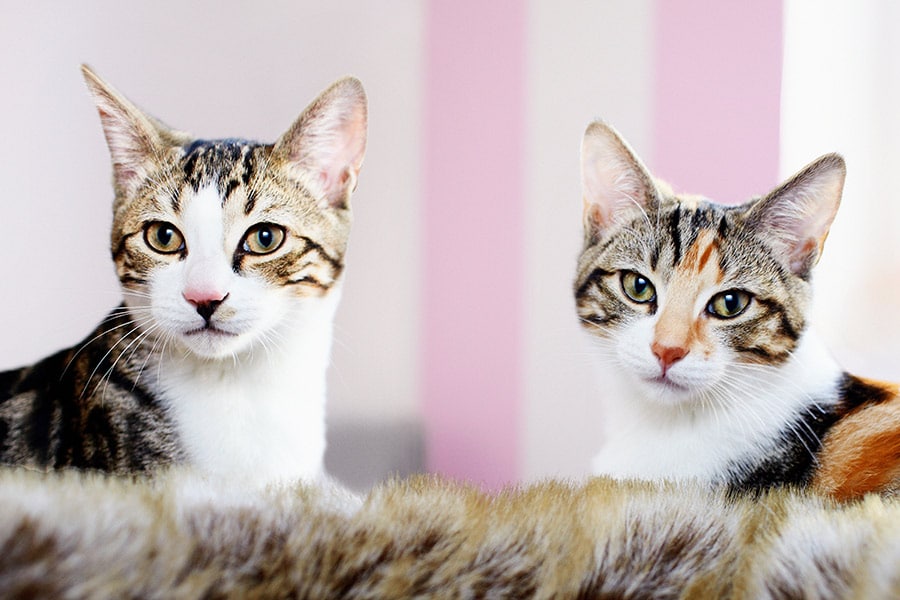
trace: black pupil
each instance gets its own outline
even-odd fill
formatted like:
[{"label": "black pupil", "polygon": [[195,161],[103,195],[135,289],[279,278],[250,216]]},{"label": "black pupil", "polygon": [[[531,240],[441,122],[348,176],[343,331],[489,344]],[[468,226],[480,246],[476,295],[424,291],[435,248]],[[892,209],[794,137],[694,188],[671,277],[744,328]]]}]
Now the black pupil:
[{"label": "black pupil", "polygon": [[739,307],[739,301],[737,295],[729,293],[723,296],[724,304],[727,312],[731,313],[736,311]]},{"label": "black pupil", "polygon": [[257,234],[257,239],[261,247],[268,248],[273,242],[273,234],[271,230],[267,228],[263,229],[260,229]]},{"label": "black pupil", "polygon": [[174,234],[173,229],[166,227],[160,227],[157,232],[157,238],[160,243],[163,247],[167,247],[172,241]]},{"label": "black pupil", "polygon": [[643,295],[646,290],[648,285],[648,281],[642,277],[636,277],[634,283],[634,290],[637,295]]}]

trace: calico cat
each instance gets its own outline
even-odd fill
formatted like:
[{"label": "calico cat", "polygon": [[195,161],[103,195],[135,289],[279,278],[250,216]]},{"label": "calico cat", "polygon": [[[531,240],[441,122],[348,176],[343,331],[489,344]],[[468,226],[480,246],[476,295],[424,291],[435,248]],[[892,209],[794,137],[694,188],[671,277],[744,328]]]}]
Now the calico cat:
[{"label": "calico cat", "polygon": [[77,598],[536,598],[869,598],[898,598],[900,586],[900,501],[873,497],[863,502],[839,505],[823,497],[776,490],[754,498],[729,496],[724,490],[710,491],[695,485],[656,485],[599,478],[580,484],[547,482],[490,496],[471,487],[428,478],[386,482],[373,489],[355,511],[344,509],[340,493],[319,485],[299,485],[242,494],[218,485],[205,490],[189,480],[158,478],[149,484],[83,473],[45,474],[0,471],[0,597]]},{"label": "calico cat", "polygon": [[835,153],[819,158],[767,195],[738,206],[723,206],[697,196],[678,195],[652,176],[620,136],[605,123],[595,121],[585,132],[582,149],[585,237],[574,286],[577,314],[607,366],[605,385],[614,386],[605,396],[605,444],[593,461],[593,472],[620,477],[694,479],[740,490],[785,485],[807,486],[844,500],[869,492],[891,492],[900,487],[900,401],[897,386],[852,376],[839,367],[808,325],[812,273],[840,201],[845,175],[845,161]]},{"label": "calico cat", "polygon": [[186,463],[203,472],[265,482],[317,477],[321,473],[325,441],[325,378],[351,220],[350,203],[366,147],[367,101],[358,79],[340,79],[313,101],[274,145],[236,139],[205,140],[171,129],[136,107],[84,66],[83,73],[98,110],[113,164],[114,199],[110,249],[125,300],[84,341],[29,366],[0,374],[0,462],[42,469],[71,467],[121,473],[145,472],[172,463]]}]

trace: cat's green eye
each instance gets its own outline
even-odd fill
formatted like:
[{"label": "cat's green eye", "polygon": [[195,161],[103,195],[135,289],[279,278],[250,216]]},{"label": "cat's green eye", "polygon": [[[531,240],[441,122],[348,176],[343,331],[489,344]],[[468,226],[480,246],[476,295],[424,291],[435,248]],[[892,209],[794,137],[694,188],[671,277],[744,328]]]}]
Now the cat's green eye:
[{"label": "cat's green eye", "polygon": [[656,300],[656,292],[655,288],[649,279],[638,273],[631,271],[623,271],[621,277],[621,281],[622,289],[628,298],[637,303],[648,303]]},{"label": "cat's green eye", "polygon": [[283,227],[277,225],[266,223],[253,226],[249,229],[245,235],[242,244],[242,250],[247,253],[261,255],[273,252],[281,246],[285,238],[285,231]]},{"label": "cat's green eye", "polygon": [[729,319],[737,316],[744,312],[749,305],[752,297],[749,293],[741,290],[729,290],[715,295],[710,301],[707,307],[707,312],[716,317],[725,319]]},{"label": "cat's green eye", "polygon": [[171,223],[159,221],[147,223],[144,229],[144,240],[148,247],[157,252],[163,254],[171,254],[185,251],[185,241],[183,236],[179,230]]}]

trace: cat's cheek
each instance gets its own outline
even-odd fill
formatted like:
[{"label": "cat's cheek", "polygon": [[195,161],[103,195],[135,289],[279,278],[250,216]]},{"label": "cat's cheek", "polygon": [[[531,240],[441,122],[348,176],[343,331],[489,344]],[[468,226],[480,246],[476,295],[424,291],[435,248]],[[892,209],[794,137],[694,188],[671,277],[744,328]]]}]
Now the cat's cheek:
[{"label": "cat's cheek", "polygon": [[689,356],[671,368],[669,374],[670,379],[676,384],[683,387],[692,398],[709,395],[721,386],[726,374],[727,363],[717,354],[702,353],[698,352],[693,356]]},{"label": "cat's cheek", "polygon": [[710,390],[720,386],[725,374],[726,360],[714,345],[707,348],[694,348],[688,356],[669,367],[665,381],[661,380],[662,372],[659,362],[651,349],[654,337],[655,320],[651,318],[641,318],[616,331],[614,345],[616,358],[623,372],[633,384],[643,390],[643,396],[667,406],[692,403],[699,397],[708,394]]},{"label": "cat's cheek", "polygon": [[651,350],[654,323],[652,319],[642,318],[623,327],[616,333],[616,353],[620,363],[628,374],[642,383],[659,376],[659,365]]}]

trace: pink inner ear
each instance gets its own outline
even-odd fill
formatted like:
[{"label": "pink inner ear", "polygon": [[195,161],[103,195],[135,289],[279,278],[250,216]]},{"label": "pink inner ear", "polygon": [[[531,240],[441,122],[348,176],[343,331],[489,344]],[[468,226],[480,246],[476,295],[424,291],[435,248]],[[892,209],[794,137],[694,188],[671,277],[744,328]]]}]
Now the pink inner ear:
[{"label": "pink inner ear", "polygon": [[349,169],[341,166],[336,166],[332,169],[324,169],[319,172],[319,182],[327,199],[333,204],[342,200],[348,192],[353,190],[347,190],[348,182],[350,178],[350,173]]},{"label": "pink inner ear", "polygon": [[791,256],[790,266],[793,271],[796,272],[808,266],[807,263],[809,259],[816,251],[818,247],[818,241],[813,238],[807,238],[802,244],[798,244]]},{"label": "pink inner ear", "polygon": [[607,221],[606,214],[603,209],[599,204],[589,203],[586,199],[585,204],[584,213],[586,222],[591,226],[597,228],[601,228],[607,225]]}]

